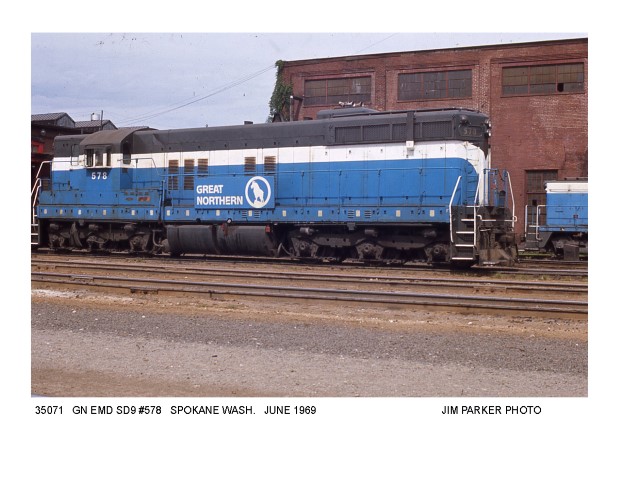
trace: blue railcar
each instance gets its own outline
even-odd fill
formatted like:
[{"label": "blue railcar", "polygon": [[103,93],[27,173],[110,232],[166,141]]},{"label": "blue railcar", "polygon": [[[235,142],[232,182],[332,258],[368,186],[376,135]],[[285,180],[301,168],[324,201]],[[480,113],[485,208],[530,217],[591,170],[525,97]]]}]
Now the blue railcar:
[{"label": "blue railcar", "polygon": [[527,208],[526,216],[527,220],[525,249],[543,252],[550,252],[557,256],[564,256],[568,250],[573,254],[578,253],[588,253],[588,180],[583,179],[552,181],[546,183],[546,204]]},{"label": "blue railcar", "polygon": [[461,264],[513,263],[517,253],[508,174],[490,169],[489,150],[490,124],[488,117],[477,111],[458,109],[382,112],[366,109],[342,109],[321,112],[316,120],[293,122],[173,130],[127,129],[57,137],[50,178],[42,181],[36,213],[39,225],[37,244],[59,249],[123,250],[188,254],[251,254],[337,261],[352,259],[389,262],[419,261]]}]

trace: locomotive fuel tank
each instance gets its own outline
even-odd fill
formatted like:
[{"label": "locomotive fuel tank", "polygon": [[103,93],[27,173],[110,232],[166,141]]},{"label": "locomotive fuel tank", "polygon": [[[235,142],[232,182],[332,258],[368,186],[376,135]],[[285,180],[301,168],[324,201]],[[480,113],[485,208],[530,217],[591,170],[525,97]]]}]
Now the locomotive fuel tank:
[{"label": "locomotive fuel tank", "polygon": [[268,256],[275,256],[277,252],[277,246],[274,236],[269,227],[260,226],[231,225],[225,223],[218,225],[168,225],[167,230],[167,235],[169,252],[173,255],[190,254],[207,254],[230,255],[234,254]]}]

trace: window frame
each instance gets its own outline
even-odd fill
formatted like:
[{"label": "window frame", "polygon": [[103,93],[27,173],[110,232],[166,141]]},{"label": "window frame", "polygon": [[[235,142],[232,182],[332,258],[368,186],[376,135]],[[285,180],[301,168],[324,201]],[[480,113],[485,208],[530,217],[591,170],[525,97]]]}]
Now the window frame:
[{"label": "window frame", "polygon": [[112,147],[108,145],[92,145],[94,146],[89,146],[84,149],[84,164],[85,168],[111,168],[112,158]]},{"label": "window frame", "polygon": [[[372,100],[372,91],[373,75],[362,74],[364,75],[342,76],[323,78],[308,78],[304,80],[304,105],[309,106],[321,106],[336,105],[340,102],[351,102],[356,103],[371,104]],[[309,91],[313,94],[308,95]],[[324,92],[319,95],[318,92]]]},{"label": "window frame", "polygon": [[[397,101],[402,102],[428,101],[458,99],[469,99],[473,97],[473,68],[453,68],[455,69],[429,70],[409,72],[401,72],[397,74]],[[468,75],[454,78],[453,75],[465,73]],[[458,84],[463,81],[465,84],[454,88],[452,84]],[[412,81],[405,82],[403,77],[411,77]],[[454,95],[455,92],[464,92],[460,95]],[[407,84],[411,88],[402,88]],[[410,92],[410,95],[405,95],[406,92]]]},{"label": "window frame", "polygon": [[577,94],[585,92],[585,61],[575,62],[541,63],[505,66],[501,67],[501,93],[502,97],[524,96]]},{"label": "window frame", "polygon": [[[546,190],[545,186],[548,181],[554,181],[558,179],[558,169],[543,169],[537,170],[533,169],[531,170],[525,170],[525,205],[528,206],[529,218],[525,219],[527,225],[533,222],[535,215],[535,208],[538,206],[546,206]],[[539,223],[545,223],[546,215],[545,208],[540,213]]]}]

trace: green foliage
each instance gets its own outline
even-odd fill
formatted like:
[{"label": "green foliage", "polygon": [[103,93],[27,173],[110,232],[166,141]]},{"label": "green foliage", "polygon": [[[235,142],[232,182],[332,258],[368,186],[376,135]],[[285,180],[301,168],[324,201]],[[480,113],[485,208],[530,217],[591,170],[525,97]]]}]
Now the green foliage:
[{"label": "green foliage", "polygon": [[277,70],[276,82],[269,104],[270,110],[269,121],[273,121],[274,117],[279,114],[282,120],[288,120],[290,113],[290,97],[293,91],[293,87],[291,82],[284,82],[282,76],[282,71],[284,64],[284,60],[279,60],[276,62]]}]

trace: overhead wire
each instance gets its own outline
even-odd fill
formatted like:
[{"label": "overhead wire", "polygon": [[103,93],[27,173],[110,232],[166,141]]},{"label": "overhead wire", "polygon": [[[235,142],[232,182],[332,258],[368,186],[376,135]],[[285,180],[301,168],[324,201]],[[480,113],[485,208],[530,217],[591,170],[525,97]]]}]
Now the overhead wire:
[{"label": "overhead wire", "polygon": [[211,92],[201,97],[174,103],[162,110],[155,110],[142,115],[126,119],[122,124],[129,125],[135,125],[136,123],[146,121],[199,102],[251,80],[271,70],[276,68],[276,65],[271,65],[240,78],[222,86]]},{"label": "overhead wire", "polygon": [[[193,98],[174,103],[162,110],[153,110],[137,116],[126,119],[123,123],[125,125],[134,125],[186,107],[214,96],[239,85],[240,85],[269,71],[276,68],[276,65],[269,66],[247,75],[225,85],[205,95],[198,98]],[[370,48],[397,35],[396,32],[354,53],[357,54]]]},{"label": "overhead wire", "polygon": [[371,48],[376,45],[385,41],[393,37],[399,33],[396,32],[382,39],[377,41],[366,47],[362,49],[357,51],[354,53],[355,55],[360,53]]}]

